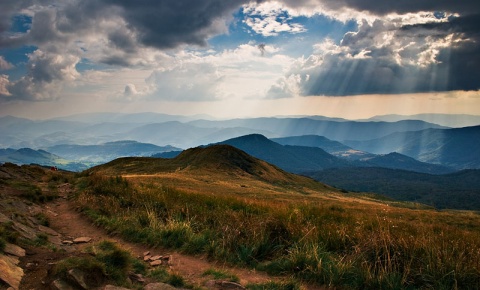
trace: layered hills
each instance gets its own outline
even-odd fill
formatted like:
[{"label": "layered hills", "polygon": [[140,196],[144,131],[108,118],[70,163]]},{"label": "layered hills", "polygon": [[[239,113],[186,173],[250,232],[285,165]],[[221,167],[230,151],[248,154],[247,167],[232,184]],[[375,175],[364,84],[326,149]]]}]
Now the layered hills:
[{"label": "layered hills", "polygon": [[366,151],[377,154],[383,154],[393,152],[397,152],[411,157],[421,161],[448,166],[458,169],[480,168],[480,135],[480,126],[448,129],[429,129],[417,131],[405,132],[397,132],[381,138],[364,141],[345,141],[346,144],[357,149]]}]

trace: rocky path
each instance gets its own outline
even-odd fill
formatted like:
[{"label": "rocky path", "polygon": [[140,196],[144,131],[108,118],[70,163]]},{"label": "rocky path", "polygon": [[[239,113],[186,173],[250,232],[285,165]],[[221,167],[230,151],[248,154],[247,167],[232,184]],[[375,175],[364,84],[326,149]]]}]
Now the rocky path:
[{"label": "rocky path", "polygon": [[251,270],[230,267],[209,261],[202,257],[195,257],[184,255],[174,251],[156,248],[152,248],[147,246],[127,242],[118,237],[108,235],[105,231],[92,224],[88,219],[75,209],[73,203],[67,198],[70,191],[68,186],[59,187],[61,196],[62,197],[47,205],[46,211],[50,221],[50,228],[59,233],[62,241],[71,240],[82,237],[92,238],[89,243],[73,244],[67,247],[72,251],[81,250],[82,247],[91,243],[106,240],[112,241],[118,244],[122,248],[131,252],[133,256],[138,257],[142,260],[144,252],[149,252],[154,255],[170,256],[169,266],[171,271],[181,276],[190,284],[209,288],[218,289],[218,287],[208,287],[207,278],[202,275],[206,270],[211,269],[221,270],[236,275],[240,280],[240,284],[245,285],[252,283],[262,283],[274,280],[279,280],[279,278],[274,278],[262,273]]}]

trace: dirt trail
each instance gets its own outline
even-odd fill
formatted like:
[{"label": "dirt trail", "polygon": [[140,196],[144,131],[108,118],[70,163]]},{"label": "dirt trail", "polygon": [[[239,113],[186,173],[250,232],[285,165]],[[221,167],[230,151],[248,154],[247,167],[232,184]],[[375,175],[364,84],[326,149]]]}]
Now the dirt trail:
[{"label": "dirt trail", "polygon": [[[105,231],[92,224],[88,219],[75,209],[73,203],[66,198],[67,191],[59,193],[62,197],[49,204],[47,210],[50,220],[50,227],[62,235],[62,238],[76,238],[85,236],[92,238],[92,242],[97,242],[105,240],[113,241],[120,245],[123,249],[130,251],[136,257],[143,257],[144,252],[149,251],[156,255],[170,255],[171,259],[171,271],[182,276],[189,283],[199,286],[203,284],[208,278],[201,275],[207,270],[213,268],[218,270],[222,270],[235,275],[240,279],[240,284],[245,285],[252,283],[261,283],[275,280],[280,281],[279,277],[271,277],[263,273],[252,270],[228,267],[228,266],[208,261],[203,257],[197,257],[187,256],[174,251],[157,248],[151,248],[147,246],[127,242],[118,237],[108,235]],[[79,244],[74,247],[82,248],[88,244]]]}]

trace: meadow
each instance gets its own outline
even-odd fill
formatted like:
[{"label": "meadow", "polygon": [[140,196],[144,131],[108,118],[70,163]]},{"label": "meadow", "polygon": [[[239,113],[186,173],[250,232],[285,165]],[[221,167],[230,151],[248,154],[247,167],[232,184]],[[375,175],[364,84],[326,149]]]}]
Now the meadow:
[{"label": "meadow", "polygon": [[173,174],[109,176],[98,173],[91,174],[78,178],[79,193],[76,200],[81,209],[98,225],[131,241],[159,247],[177,249],[183,253],[206,256],[210,259],[265,271],[270,274],[290,277],[299,281],[343,289],[477,289],[480,284],[480,216],[477,212],[439,211],[416,204],[378,199],[374,196],[342,193],[326,187],[320,191],[291,188],[287,190],[280,186],[260,186],[254,181],[246,179],[234,183],[230,180],[212,178],[208,183],[202,175]]}]

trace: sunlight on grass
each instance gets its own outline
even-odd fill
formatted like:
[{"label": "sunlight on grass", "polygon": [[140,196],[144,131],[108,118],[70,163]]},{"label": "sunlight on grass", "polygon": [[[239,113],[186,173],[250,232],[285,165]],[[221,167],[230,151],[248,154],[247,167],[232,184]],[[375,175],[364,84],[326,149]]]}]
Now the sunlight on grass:
[{"label": "sunlight on grass", "polygon": [[85,182],[89,184],[79,195],[77,201],[85,213],[96,223],[111,232],[120,233],[125,239],[150,245],[173,248],[192,254],[199,253],[206,254],[209,258],[265,271],[271,274],[291,276],[304,281],[334,287],[381,289],[424,288],[437,289],[468,289],[480,284],[480,215],[458,212],[440,212],[432,210],[420,210],[388,206],[387,202],[346,195],[329,195],[323,198],[319,195],[297,198],[289,193],[280,194],[274,198],[259,191],[254,198],[228,192],[217,192],[210,194],[189,192],[161,186],[161,182],[153,177],[150,183],[146,177],[126,179],[119,177],[89,176]]}]

